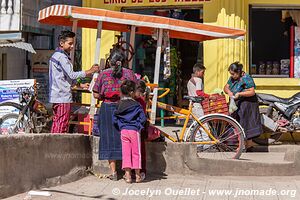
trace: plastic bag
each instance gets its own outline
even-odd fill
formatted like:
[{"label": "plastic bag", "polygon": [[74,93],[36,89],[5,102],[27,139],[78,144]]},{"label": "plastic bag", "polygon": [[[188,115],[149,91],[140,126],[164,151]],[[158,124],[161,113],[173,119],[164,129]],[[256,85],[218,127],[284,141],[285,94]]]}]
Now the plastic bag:
[{"label": "plastic bag", "polygon": [[235,97],[230,97],[229,109],[229,113],[231,114],[237,110],[238,108],[235,103],[234,98]]}]

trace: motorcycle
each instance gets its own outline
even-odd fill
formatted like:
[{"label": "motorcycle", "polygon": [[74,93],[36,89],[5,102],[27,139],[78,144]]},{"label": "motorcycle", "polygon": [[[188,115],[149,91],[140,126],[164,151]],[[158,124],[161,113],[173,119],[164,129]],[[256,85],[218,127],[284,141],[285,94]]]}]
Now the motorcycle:
[{"label": "motorcycle", "polygon": [[19,95],[20,104],[12,102],[5,102],[0,104],[0,106],[9,106],[13,107],[17,110],[19,110],[19,114],[14,113],[10,113],[3,116],[0,120],[0,130],[1,130],[0,134],[11,134],[24,132],[25,133],[42,133],[49,132],[50,130],[52,118],[51,115],[51,109],[47,107],[37,99],[37,95],[33,87],[19,87],[16,91]]},{"label": "motorcycle", "polygon": [[[259,107],[261,115],[262,122],[263,126],[272,132],[269,139],[267,143],[270,144],[277,142],[281,138],[282,134],[286,133],[290,133],[291,136],[295,143],[296,143],[295,139],[293,135],[294,132],[300,132],[300,92],[289,98],[281,98],[274,95],[269,94],[257,93],[258,103],[259,101]],[[260,144],[266,142],[261,142],[260,140],[256,140],[255,142]]]}]

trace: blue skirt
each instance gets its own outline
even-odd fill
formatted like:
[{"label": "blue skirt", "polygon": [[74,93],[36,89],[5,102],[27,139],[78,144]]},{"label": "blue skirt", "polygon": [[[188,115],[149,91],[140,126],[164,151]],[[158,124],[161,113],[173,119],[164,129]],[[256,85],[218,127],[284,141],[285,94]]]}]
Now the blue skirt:
[{"label": "blue skirt", "polygon": [[236,102],[238,109],[234,114],[233,112],[233,117],[238,121],[245,131],[246,139],[250,139],[258,137],[259,135],[263,133],[263,132],[260,115],[259,110],[259,106],[258,101],[256,95],[255,96],[243,98],[239,100]]},{"label": "blue skirt", "polygon": [[113,121],[113,116],[116,109],[117,104],[115,103],[105,103],[103,102],[99,110],[98,118],[98,122],[100,134],[99,149],[99,160],[122,160],[122,148],[119,129],[118,130]]}]

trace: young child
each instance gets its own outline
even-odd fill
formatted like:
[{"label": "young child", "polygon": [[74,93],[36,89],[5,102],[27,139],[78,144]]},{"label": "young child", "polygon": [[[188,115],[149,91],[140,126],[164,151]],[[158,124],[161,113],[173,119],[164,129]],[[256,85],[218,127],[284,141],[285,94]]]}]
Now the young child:
[{"label": "young child", "polygon": [[[149,98],[146,90],[147,88],[145,81],[144,81],[140,79],[137,84],[136,86],[135,99],[138,103],[139,102],[143,109],[146,116],[146,110],[148,98]],[[147,132],[148,126],[147,124],[149,123],[146,122],[144,127],[141,132],[141,148],[142,164],[141,173],[142,179],[145,179],[146,175],[146,150],[145,143],[147,139],[148,134]]]},{"label": "young child", "polygon": [[143,109],[139,103],[134,100],[136,88],[136,83],[132,81],[128,80],[124,80],[121,86],[121,99],[114,114],[116,124],[121,131],[122,153],[122,167],[125,171],[124,179],[128,183],[132,183],[131,173],[131,169],[135,169],[136,181],[138,183],[142,181],[140,170],[142,168],[141,163],[141,138],[140,133],[143,128],[143,126],[146,121],[146,117]]},{"label": "young child", "polygon": [[[193,96],[207,98],[214,100],[216,98],[212,95],[211,95],[204,93],[203,81],[206,69],[205,66],[199,63],[196,63],[193,67],[193,73],[191,78],[188,82],[187,86],[188,90],[188,94],[189,96]],[[192,113],[198,118],[204,116],[204,112],[201,103],[193,103]],[[209,141],[210,139],[208,135],[203,131],[198,131],[195,140],[198,141]],[[205,148],[209,148],[209,146],[197,145],[197,148],[201,149]]]},{"label": "young child", "polygon": [[[214,100],[216,98],[212,95],[211,95],[204,93],[203,81],[206,69],[205,66],[199,63],[196,63],[193,67],[193,73],[191,79],[189,80],[187,85],[188,93],[189,96],[196,96],[200,97],[207,98]],[[195,103],[194,102],[192,111],[198,118],[203,116],[204,114],[202,107],[200,103]]]}]

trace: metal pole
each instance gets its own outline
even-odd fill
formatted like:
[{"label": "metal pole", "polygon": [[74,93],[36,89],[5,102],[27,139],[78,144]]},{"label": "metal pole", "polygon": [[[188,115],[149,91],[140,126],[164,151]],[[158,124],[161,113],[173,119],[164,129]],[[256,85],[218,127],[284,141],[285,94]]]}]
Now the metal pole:
[{"label": "metal pole", "polygon": [[[155,64],[154,80],[154,84],[158,84],[159,82],[159,73],[160,67],[161,53],[162,43],[163,29],[159,29],[159,31],[157,43],[156,55]],[[152,124],[155,124],[156,114],[157,102],[158,92],[158,88],[154,88],[153,95],[151,111],[150,119]]]},{"label": "metal pole", "polygon": [[101,39],[102,25],[102,21],[99,21],[98,24],[97,29],[97,33],[96,44],[94,58],[94,64],[97,64],[95,63],[99,64],[100,54]]},{"label": "metal pole", "polygon": [[[133,48],[134,49],[135,42],[135,38],[136,28],[135,26],[131,26],[130,39],[130,44]],[[133,61],[133,57],[129,62],[128,66],[130,70],[131,68],[132,70]],[[130,55],[130,54],[129,52],[128,55],[128,59]]]},{"label": "metal pole", "polygon": [[[91,126],[93,121],[96,109],[95,104],[96,106],[96,99],[94,97],[93,92],[92,90],[96,80],[98,76],[98,73],[95,73],[93,76],[92,80],[90,84],[89,90],[91,91],[91,102],[89,114],[91,122],[90,120]],[[97,32],[96,42],[94,58],[94,64],[99,64],[100,53],[101,41],[102,23],[102,21],[98,21]]]},{"label": "metal pole", "polygon": [[[74,64],[74,58],[75,54],[76,40],[76,36],[74,39],[74,45],[73,43],[74,47],[71,51],[70,54],[70,55],[73,66]],[[72,33],[73,31],[76,35],[77,31],[77,28],[78,20],[74,20],[73,22],[72,29]]]}]

